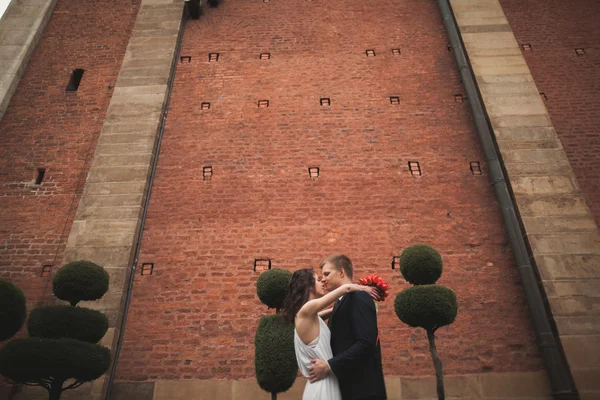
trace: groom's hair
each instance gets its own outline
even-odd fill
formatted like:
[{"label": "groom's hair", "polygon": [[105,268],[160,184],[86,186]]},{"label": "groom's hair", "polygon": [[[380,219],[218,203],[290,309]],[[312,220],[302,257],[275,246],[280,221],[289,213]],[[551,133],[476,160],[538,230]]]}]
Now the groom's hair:
[{"label": "groom's hair", "polygon": [[326,263],[330,263],[338,270],[343,269],[346,275],[352,280],[353,274],[353,268],[351,260],[346,256],[342,254],[335,254],[328,257],[321,262],[319,267],[322,269]]}]

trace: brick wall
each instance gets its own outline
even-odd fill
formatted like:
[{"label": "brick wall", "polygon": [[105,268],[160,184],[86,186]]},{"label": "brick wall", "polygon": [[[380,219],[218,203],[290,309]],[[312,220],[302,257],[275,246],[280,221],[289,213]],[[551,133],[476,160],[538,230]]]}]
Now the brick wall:
[{"label": "brick wall", "polygon": [[[58,268],[87,173],[95,145],[120,67],[137,12],[139,0],[97,1],[87,2],[59,0],[49,23],[45,30],[14,96],[0,124],[0,277],[10,279],[26,292],[29,308],[51,295],[51,276],[40,278],[41,266],[48,264]],[[78,92],[64,92],[72,71],[77,68],[86,69]],[[38,167],[47,169],[41,186],[32,186]]]},{"label": "brick wall", "polygon": [[[600,134],[597,129],[600,123],[600,52],[598,45],[600,38],[600,26],[598,22],[598,2],[594,0],[578,0],[563,2],[555,0],[543,1],[538,0],[526,2],[515,0],[499,0],[519,44],[531,44],[532,51],[523,53],[539,90],[547,96],[546,106],[558,135],[564,147],[583,194],[598,226],[600,223]],[[575,48],[583,48],[586,54],[578,57]]]},{"label": "brick wall", "polygon": [[[447,374],[486,372],[535,371],[542,367],[521,288],[467,104],[456,104],[453,96],[462,90],[436,3],[415,1],[273,1],[265,3],[257,1],[225,2],[217,9],[208,9],[200,21],[188,21],[181,53],[193,59],[178,67],[139,260],[156,263],[152,276],[137,275],[117,374],[120,381],[179,379],[241,378],[253,376],[253,336],[259,317],[268,312],[255,296],[254,258],[271,258],[273,267],[293,269],[314,266],[333,251],[347,253],[355,263],[357,278],[375,271],[391,283],[393,295],[406,286],[398,271],[391,271],[391,258],[413,243],[427,243],[436,247],[444,256],[445,272],[440,282],[456,290],[461,308],[456,324],[439,331],[439,349]],[[402,325],[395,316],[391,300],[380,306],[379,319],[386,375],[433,374],[425,333]],[[424,175],[414,178],[408,171],[408,161],[419,161]],[[468,168],[471,161],[481,161],[484,175],[475,177]],[[203,166],[213,166],[213,180],[203,181]],[[310,180],[308,170],[312,165],[320,168],[320,178]],[[221,53],[218,62],[207,62],[210,52]],[[319,98],[331,98],[331,107],[321,107]],[[269,108],[257,108],[258,100],[269,99]],[[400,96],[400,105],[391,105],[389,96]],[[262,52],[271,52],[271,59],[259,60]],[[201,102],[210,102],[210,110],[201,111]],[[366,57],[366,49],[375,49],[376,57]],[[392,55],[393,48],[401,48],[401,55]]]}]

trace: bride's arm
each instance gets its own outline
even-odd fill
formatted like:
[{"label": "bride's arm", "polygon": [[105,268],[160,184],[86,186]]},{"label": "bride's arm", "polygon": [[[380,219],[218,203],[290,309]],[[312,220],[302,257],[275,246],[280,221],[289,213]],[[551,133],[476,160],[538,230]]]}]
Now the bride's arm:
[{"label": "bride's arm", "polygon": [[369,293],[372,297],[377,298],[379,290],[373,287],[363,286],[356,284],[345,284],[320,298],[309,301],[299,310],[298,315],[305,317],[316,316],[318,312],[323,310],[330,304],[343,295],[352,292],[363,290]]},{"label": "bride's arm", "polygon": [[324,320],[328,319],[331,315],[333,310],[333,308],[330,308],[323,310],[318,313],[318,316],[322,318]]}]

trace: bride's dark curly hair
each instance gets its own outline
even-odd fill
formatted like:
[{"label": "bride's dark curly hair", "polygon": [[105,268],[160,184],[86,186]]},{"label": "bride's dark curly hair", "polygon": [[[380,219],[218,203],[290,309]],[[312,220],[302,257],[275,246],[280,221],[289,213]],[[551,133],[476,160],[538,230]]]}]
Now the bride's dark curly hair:
[{"label": "bride's dark curly hair", "polygon": [[283,302],[283,305],[281,313],[286,323],[293,323],[296,315],[300,309],[308,300],[311,292],[314,292],[316,283],[314,276],[314,270],[310,268],[301,269],[294,272],[289,282],[287,294]]}]

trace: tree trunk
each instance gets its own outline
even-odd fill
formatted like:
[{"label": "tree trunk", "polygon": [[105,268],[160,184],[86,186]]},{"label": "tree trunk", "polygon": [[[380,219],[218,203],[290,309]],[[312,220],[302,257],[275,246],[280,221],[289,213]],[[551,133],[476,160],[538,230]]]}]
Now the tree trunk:
[{"label": "tree trunk", "polygon": [[442,364],[437,354],[435,342],[435,336],[433,331],[427,331],[427,335],[429,340],[430,350],[432,357],[436,373],[437,389],[438,399],[441,400],[445,400],[445,399],[442,370]]},{"label": "tree trunk", "polygon": [[52,381],[51,387],[49,393],[49,400],[59,400],[62,393],[62,388],[64,381],[65,380],[56,380],[56,379]]},{"label": "tree trunk", "polygon": [[271,392],[271,400],[277,400],[277,393],[273,392],[272,394]]}]

